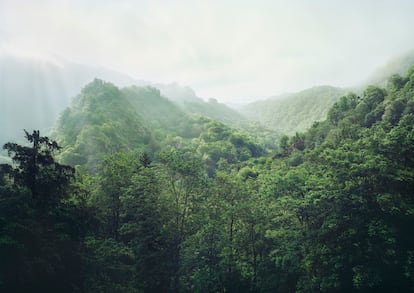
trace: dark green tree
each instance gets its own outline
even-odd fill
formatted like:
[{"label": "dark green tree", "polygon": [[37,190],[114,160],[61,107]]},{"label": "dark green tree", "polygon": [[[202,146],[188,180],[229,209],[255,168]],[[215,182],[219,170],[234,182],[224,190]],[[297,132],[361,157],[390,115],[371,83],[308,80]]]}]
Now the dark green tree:
[{"label": "dark green tree", "polygon": [[45,208],[58,203],[67,195],[65,189],[74,174],[74,170],[71,166],[62,165],[56,162],[53,157],[54,152],[59,150],[60,148],[56,142],[51,140],[47,137],[41,137],[39,131],[34,130],[31,135],[25,130],[25,136],[32,146],[24,146],[14,143],[5,143],[4,148],[12,158],[12,160],[16,163],[16,167],[11,171],[11,175],[15,184],[28,188],[35,204],[40,208]]},{"label": "dark green tree", "polygon": [[24,146],[13,143],[7,143],[4,147],[12,157],[15,166],[2,165],[0,195],[0,252],[2,261],[0,263],[0,290],[6,292],[34,292],[57,291],[70,292],[81,286],[80,267],[80,245],[84,230],[77,207],[69,202],[69,184],[73,177],[74,172],[71,167],[58,164],[53,157],[53,153],[60,148],[55,142],[39,135],[39,131],[35,131],[31,134],[25,131],[27,140],[32,144],[28,146]]}]

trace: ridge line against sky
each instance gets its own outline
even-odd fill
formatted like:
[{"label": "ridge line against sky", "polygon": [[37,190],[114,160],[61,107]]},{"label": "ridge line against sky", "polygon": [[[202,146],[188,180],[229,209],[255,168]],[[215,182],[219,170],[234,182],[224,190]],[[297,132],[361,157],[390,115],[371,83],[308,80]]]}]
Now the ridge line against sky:
[{"label": "ridge line against sky", "polygon": [[375,69],[384,64],[390,59],[414,48],[414,1],[406,0],[351,0],[235,1],[215,1],[99,0],[86,1],[76,0],[0,0],[0,51],[21,52],[28,55],[58,56],[73,62],[107,67],[129,75],[135,79],[166,83],[177,82],[191,87],[203,98],[213,97],[224,102],[251,100],[323,84],[346,87],[354,85],[364,79]]}]

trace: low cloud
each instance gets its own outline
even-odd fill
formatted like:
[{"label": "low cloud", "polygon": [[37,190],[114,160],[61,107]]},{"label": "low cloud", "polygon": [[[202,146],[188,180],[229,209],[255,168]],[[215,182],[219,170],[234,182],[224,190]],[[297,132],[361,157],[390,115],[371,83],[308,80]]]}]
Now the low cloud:
[{"label": "low cloud", "polygon": [[304,1],[202,1],[131,1],[71,1],[67,0],[43,1],[3,0],[0,6],[0,46],[41,54],[55,54],[76,62],[104,66],[127,73],[138,79],[144,79],[156,82],[177,82],[191,86],[203,97],[216,97],[220,100],[259,98],[318,84],[328,84],[348,86],[364,78],[376,67],[384,63],[390,58],[414,47],[414,19],[411,14],[414,9],[414,1]]}]

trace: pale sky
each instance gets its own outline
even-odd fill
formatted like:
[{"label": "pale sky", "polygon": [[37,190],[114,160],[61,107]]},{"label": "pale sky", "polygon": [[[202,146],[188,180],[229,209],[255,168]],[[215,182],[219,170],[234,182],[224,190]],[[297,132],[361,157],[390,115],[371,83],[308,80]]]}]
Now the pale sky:
[{"label": "pale sky", "polygon": [[295,91],[317,85],[351,86],[366,78],[374,69],[386,63],[390,59],[414,48],[414,0],[288,0],[284,1],[240,0],[179,0],[175,1],[143,0],[0,0],[0,50],[35,56],[58,56],[74,62],[103,66],[125,73],[134,78],[154,82],[168,83],[173,82],[192,87],[200,97],[207,98],[213,97],[224,102],[232,102],[262,98],[286,92]]}]

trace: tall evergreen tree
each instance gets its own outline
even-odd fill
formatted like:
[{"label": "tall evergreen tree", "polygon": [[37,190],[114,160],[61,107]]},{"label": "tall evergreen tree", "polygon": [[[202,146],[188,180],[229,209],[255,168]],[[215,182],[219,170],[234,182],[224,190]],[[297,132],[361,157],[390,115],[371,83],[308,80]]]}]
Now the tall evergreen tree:
[{"label": "tall evergreen tree", "polygon": [[32,135],[25,131],[27,140],[32,144],[28,146],[23,146],[13,143],[7,143],[4,147],[12,157],[15,165],[1,165],[2,174],[2,185],[0,189],[0,252],[3,257],[0,263],[0,289],[4,292],[74,291],[81,284],[79,246],[82,235],[82,226],[77,217],[76,207],[69,203],[69,184],[73,175],[73,171],[71,167],[59,164],[53,159],[53,152],[59,149],[58,144],[46,137],[41,137],[39,131],[33,131]]}]

